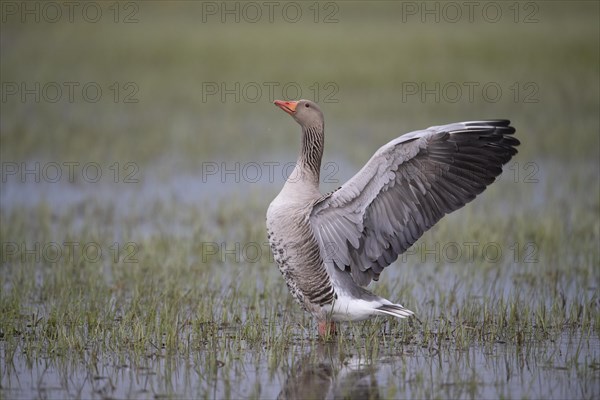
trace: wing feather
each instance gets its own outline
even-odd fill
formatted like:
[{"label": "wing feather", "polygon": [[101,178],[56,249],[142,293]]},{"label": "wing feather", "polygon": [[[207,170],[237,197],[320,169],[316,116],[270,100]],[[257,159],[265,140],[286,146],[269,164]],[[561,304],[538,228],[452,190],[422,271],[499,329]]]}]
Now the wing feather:
[{"label": "wing feather", "polygon": [[340,188],[315,202],[310,217],[310,221],[321,248],[325,250],[329,258],[326,263],[349,272],[357,284],[365,286],[373,279],[377,280],[384,268],[393,262],[429,229],[446,214],[463,206],[472,200],[488,186],[502,171],[502,166],[516,154],[519,141],[512,136],[515,131],[508,120],[494,120],[457,123],[409,133],[393,140],[379,149],[361,170]]}]

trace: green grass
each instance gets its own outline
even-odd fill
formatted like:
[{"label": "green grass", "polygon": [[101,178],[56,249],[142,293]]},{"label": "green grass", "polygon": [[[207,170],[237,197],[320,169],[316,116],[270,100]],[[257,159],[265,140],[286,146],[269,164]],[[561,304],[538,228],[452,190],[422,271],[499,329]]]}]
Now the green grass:
[{"label": "green grass", "polygon": [[[0,312],[5,360],[23,356],[31,364],[42,358],[87,362],[112,355],[133,368],[144,366],[148,357],[172,357],[179,360],[202,356],[200,372],[208,381],[200,386],[208,391],[211,382],[227,385],[241,378],[238,366],[263,362],[244,359],[245,355],[268,357],[267,367],[275,372],[286,368],[291,352],[318,345],[315,323],[294,304],[264,245],[262,257],[235,248],[235,244],[264,243],[264,202],[252,199],[246,203],[199,207],[174,203],[169,219],[188,233],[180,235],[158,230],[144,236],[136,223],[149,217],[133,210],[128,221],[116,222],[108,229],[86,221],[77,236],[72,234],[73,208],[62,216],[43,205],[30,214],[18,207],[3,213],[1,236],[29,246],[37,239],[59,242],[73,236],[81,243],[96,243],[107,255],[95,263],[65,256],[55,264],[23,252],[1,254],[5,267]],[[535,357],[542,349],[561,349],[563,338],[582,341],[566,368],[580,369],[583,362],[598,363],[597,353],[585,351],[585,346],[596,346],[600,332],[597,279],[598,252],[596,244],[598,220],[576,218],[579,212],[555,213],[551,211],[571,197],[583,197],[583,188],[548,199],[537,213],[516,210],[513,215],[488,209],[488,204],[501,203],[508,188],[520,186],[502,180],[475,204],[448,218],[423,238],[422,245],[405,258],[406,264],[393,266],[374,287],[378,293],[398,300],[416,312],[419,322],[381,318],[361,323],[344,324],[332,347],[343,358],[350,355],[369,365],[392,355],[409,353],[408,357],[481,350],[486,353],[504,345]],[[496,260],[475,250],[472,261],[463,256],[459,262],[451,262],[454,256],[441,254],[441,261],[436,263],[431,251],[437,244],[473,242],[496,243],[506,254]],[[134,263],[123,262],[130,251],[122,248],[116,263],[111,248],[115,230],[136,237]],[[509,250],[512,243],[535,243],[535,253],[529,258]],[[105,215],[108,204],[88,203],[85,215]],[[587,232],[587,237],[568,235],[568,220],[577,220],[580,232]],[[526,189],[508,195],[518,204],[530,195]],[[482,385],[467,376],[460,375],[476,394]],[[411,393],[433,394],[418,384]],[[222,388],[225,397],[237,395]],[[549,181],[537,184],[549,190]],[[439,388],[438,394],[455,395]],[[558,174],[554,167],[546,166],[551,173]],[[466,387],[455,393],[469,393]],[[556,359],[548,356],[547,364]]]},{"label": "green grass", "polygon": [[[430,125],[468,119],[508,117],[514,120],[519,132],[527,137],[522,148],[523,159],[545,156],[569,159],[598,156],[598,119],[599,98],[597,5],[554,2],[540,2],[539,23],[515,24],[509,19],[497,23],[423,24],[414,20],[404,23],[390,1],[371,6],[366,18],[363,3],[342,4],[338,24],[316,24],[306,20],[298,24],[241,24],[199,23],[199,5],[183,4],[166,8],[159,2],[141,5],[139,23],[131,24],[30,24],[8,23],[2,25],[2,78],[4,82],[91,82],[97,82],[106,92],[98,103],[84,102],[80,92],[75,101],[22,103],[13,96],[3,106],[2,133],[1,159],[7,161],[45,157],[62,160],[113,159],[151,163],[158,157],[176,157],[189,162],[218,158],[255,158],[271,151],[289,151],[296,135],[278,133],[291,131],[288,120],[269,104],[265,81],[281,84],[274,96],[282,96],[281,87],[288,82],[298,83],[307,98],[315,94],[308,88],[317,82],[324,101],[325,84],[332,81],[340,91],[333,98],[339,102],[324,104],[330,143],[342,143],[333,150],[338,154],[350,154],[357,163],[368,157],[374,149],[353,145],[371,137],[375,146],[404,132]],[[415,82],[428,85],[475,82],[482,88],[487,82],[499,83],[503,93],[498,102],[488,102],[478,89],[472,102],[465,93],[457,103],[410,96],[402,102],[403,84]],[[266,90],[256,103],[210,96],[203,102],[202,83],[226,83],[228,87],[255,82]],[[134,97],[139,103],[114,103],[108,86],[115,82],[122,86],[133,81],[140,90]],[[248,142],[244,149],[230,145],[240,140]],[[536,93],[524,86],[529,82],[535,83]],[[526,97],[537,102],[524,103]]]},{"label": "green grass", "polygon": [[[200,23],[197,3],[140,3],[139,23],[1,24],[1,82],[98,82],[106,92],[99,103],[3,100],[0,121],[1,163],[96,162],[103,168],[103,181],[93,185],[78,176],[74,182],[20,184],[13,176],[4,181],[0,218],[0,397],[29,397],[46,392],[53,396],[169,397],[276,397],[280,390],[309,390],[316,371],[338,383],[342,392],[365,380],[382,397],[596,397],[598,393],[599,344],[600,184],[598,176],[600,83],[598,5],[593,2],[539,2],[539,23],[403,23],[394,2],[340,3],[339,23],[241,24]],[[472,204],[442,220],[372,286],[373,290],[414,310],[420,321],[379,318],[367,322],[342,324],[338,338],[323,344],[316,338],[316,324],[293,302],[265,244],[264,214],[283,181],[268,183],[201,181],[203,163],[293,161],[299,144],[298,127],[263,96],[255,103],[202,99],[202,83],[297,82],[311,98],[310,85],[334,83],[337,103],[321,102],[326,118],[326,160],[335,162],[334,187],[357,170],[379,146],[402,133],[436,124],[479,118],[511,118],[523,145],[503,176]],[[499,83],[504,95],[497,103],[463,98],[456,103],[402,96],[406,83]],[[111,83],[136,83],[138,103],[112,102]],[[113,183],[110,165],[136,163],[138,183]],[[98,261],[80,251],[85,243],[103,251]],[[535,83],[534,103],[523,102],[527,83]],[[442,250],[455,243],[463,253],[455,260]],[[497,258],[483,252],[485,246],[503,251]],[[557,382],[553,392],[532,382]],[[65,241],[80,244],[71,258]],[[472,258],[467,256],[467,243],[478,243]],[[519,83],[518,102],[510,89]]]}]

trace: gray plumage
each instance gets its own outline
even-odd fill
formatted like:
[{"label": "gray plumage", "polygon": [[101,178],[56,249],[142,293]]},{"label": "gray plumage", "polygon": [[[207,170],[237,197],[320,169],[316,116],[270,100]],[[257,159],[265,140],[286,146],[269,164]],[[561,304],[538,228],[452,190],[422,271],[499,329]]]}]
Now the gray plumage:
[{"label": "gray plumage", "polygon": [[404,135],[381,147],[361,170],[338,190],[316,203],[312,209],[310,220],[320,245],[332,249],[326,262],[344,270],[348,265],[356,283],[364,287],[373,279],[377,281],[382,270],[393,262],[432,226],[446,214],[456,210],[475,198],[502,172],[501,166],[510,160],[517,151],[518,140],[511,136],[515,131],[506,120],[469,122],[434,127]]},{"label": "gray plumage", "polygon": [[336,191],[323,196],[319,191],[319,173],[324,143],[324,128],[323,115],[315,103],[303,100],[296,102],[275,102],[301,125],[303,134],[301,150],[296,167],[280,193],[271,204],[267,213],[269,240],[277,263],[294,297],[321,322],[326,321],[365,319],[371,315],[385,314],[403,317],[413,314],[402,306],[377,296],[362,287],[378,279],[383,269],[392,263],[426,231],[445,215],[463,206],[484,190],[502,171],[501,167],[517,153],[518,140],[512,136],[515,131],[506,120],[475,121],[433,127],[403,135],[380,148],[359,172]]}]

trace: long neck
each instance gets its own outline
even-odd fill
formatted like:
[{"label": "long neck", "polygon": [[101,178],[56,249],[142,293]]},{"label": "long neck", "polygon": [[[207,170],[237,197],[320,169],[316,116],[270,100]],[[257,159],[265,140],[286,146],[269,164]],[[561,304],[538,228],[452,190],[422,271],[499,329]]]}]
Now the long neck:
[{"label": "long neck", "polygon": [[288,178],[281,192],[288,194],[290,198],[297,202],[303,203],[320,197],[319,186],[321,159],[322,159],[324,144],[324,130],[322,125],[317,127],[303,128],[301,151],[294,169]]},{"label": "long neck", "polygon": [[324,144],[324,128],[322,124],[317,126],[309,127],[302,127],[302,148],[298,159],[297,166],[304,175],[303,180],[308,183],[310,182],[318,188],[319,183],[321,163],[323,154]]}]

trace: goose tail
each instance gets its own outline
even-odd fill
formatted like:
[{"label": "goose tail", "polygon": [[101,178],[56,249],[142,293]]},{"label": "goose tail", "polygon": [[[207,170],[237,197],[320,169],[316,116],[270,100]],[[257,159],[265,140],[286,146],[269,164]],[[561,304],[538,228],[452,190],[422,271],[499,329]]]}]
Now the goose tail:
[{"label": "goose tail", "polygon": [[415,313],[403,307],[402,305],[390,303],[391,304],[386,304],[382,305],[375,310],[379,313],[392,316],[400,318],[406,318],[411,316]]}]

